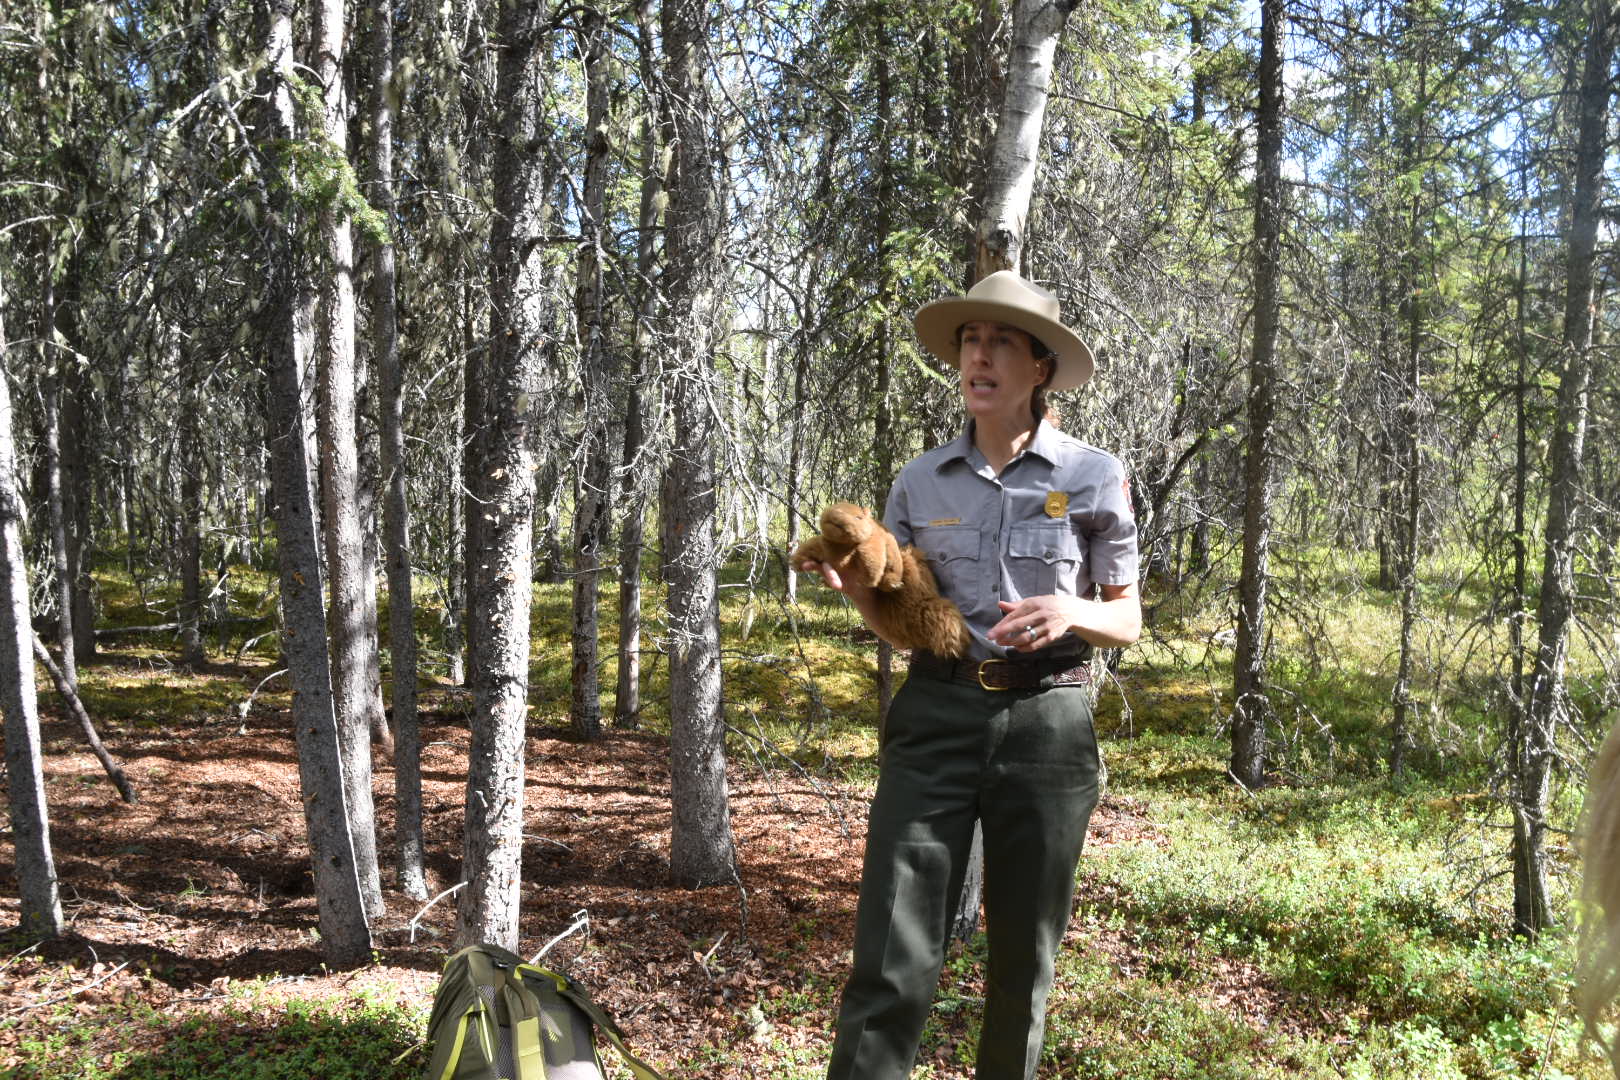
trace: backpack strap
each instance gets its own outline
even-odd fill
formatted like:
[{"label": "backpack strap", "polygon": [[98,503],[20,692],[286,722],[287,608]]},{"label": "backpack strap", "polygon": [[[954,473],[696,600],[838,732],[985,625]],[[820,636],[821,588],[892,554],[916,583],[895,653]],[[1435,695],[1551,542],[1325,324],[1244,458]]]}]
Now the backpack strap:
[{"label": "backpack strap", "polygon": [[548,981],[554,985],[561,996],[579,1008],[606,1037],[638,1080],[666,1080],[662,1075],[635,1056],[629,1049],[617,1024],[581,989],[560,973],[532,964],[522,964],[518,970]]},{"label": "backpack strap", "polygon": [[501,995],[507,1010],[509,1027],[512,1034],[514,1062],[517,1074],[516,1080],[545,1080],[546,1070],[541,1043],[541,1010],[537,997],[509,970],[502,970],[504,977]]}]

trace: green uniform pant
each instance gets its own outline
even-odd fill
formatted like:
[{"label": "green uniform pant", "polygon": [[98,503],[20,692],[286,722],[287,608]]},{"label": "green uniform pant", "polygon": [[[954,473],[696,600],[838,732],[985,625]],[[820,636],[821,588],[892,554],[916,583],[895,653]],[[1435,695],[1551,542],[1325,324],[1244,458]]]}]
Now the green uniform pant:
[{"label": "green uniform pant", "polygon": [[948,929],[962,887],[975,818],[982,822],[985,860],[983,897],[988,945],[985,1004],[977,1064],[978,1080],[1028,1080],[1035,1076],[1057,951],[1069,920],[1075,872],[1089,818],[1097,800],[1098,754],[1086,687],[1064,686],[1041,690],[991,691],[912,673],[892,704],[884,733],[879,784],[872,804],[857,920],[853,972],[844,992],[828,1080],[903,1080],[910,1074],[943,961]]}]

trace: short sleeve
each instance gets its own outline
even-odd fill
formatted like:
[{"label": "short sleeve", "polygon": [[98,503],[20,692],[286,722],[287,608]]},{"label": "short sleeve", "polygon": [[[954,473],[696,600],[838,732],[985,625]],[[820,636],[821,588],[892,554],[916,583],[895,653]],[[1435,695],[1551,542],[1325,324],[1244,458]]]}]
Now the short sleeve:
[{"label": "short sleeve", "polygon": [[1123,466],[1117,459],[1109,458],[1107,475],[1096,490],[1096,500],[1089,520],[1082,525],[1088,548],[1089,578],[1097,584],[1117,585],[1134,584],[1138,578],[1137,530],[1129,490],[1129,482]]},{"label": "short sleeve", "polygon": [[910,519],[906,492],[907,470],[903,468],[891,485],[883,517],[884,524],[895,537],[902,547],[913,543],[913,531]]}]

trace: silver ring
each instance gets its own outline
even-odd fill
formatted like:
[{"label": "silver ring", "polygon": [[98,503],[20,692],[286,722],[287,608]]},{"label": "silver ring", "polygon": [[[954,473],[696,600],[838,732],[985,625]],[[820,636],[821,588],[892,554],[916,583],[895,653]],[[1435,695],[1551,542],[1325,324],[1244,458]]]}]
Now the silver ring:
[{"label": "silver ring", "polygon": [[1029,624],[1024,627],[1024,630],[1033,640],[1036,636],[1036,626],[1033,624]]}]

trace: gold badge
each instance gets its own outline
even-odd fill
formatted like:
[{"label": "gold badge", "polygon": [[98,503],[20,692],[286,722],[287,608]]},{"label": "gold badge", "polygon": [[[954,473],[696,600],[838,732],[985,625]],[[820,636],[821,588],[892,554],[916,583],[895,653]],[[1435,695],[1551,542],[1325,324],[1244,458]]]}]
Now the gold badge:
[{"label": "gold badge", "polygon": [[929,522],[929,527],[936,527],[957,525],[961,523],[961,519],[957,517],[934,519]]},{"label": "gold badge", "polygon": [[1061,518],[1066,514],[1069,500],[1068,493],[1060,491],[1052,491],[1046,496],[1044,508],[1046,515],[1054,519]]}]

